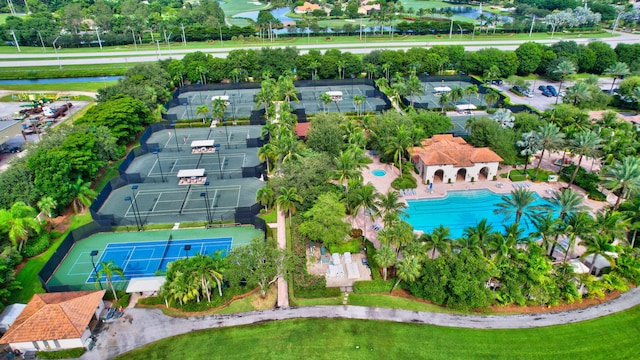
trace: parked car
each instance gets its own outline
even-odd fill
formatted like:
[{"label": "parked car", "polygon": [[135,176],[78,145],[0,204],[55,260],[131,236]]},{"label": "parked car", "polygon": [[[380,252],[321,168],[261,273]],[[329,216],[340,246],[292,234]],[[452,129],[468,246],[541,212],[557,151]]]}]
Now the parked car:
[{"label": "parked car", "polygon": [[18,146],[5,146],[0,149],[1,154],[2,153],[18,153],[22,151],[22,147]]},{"label": "parked car", "polygon": [[526,91],[522,93],[524,94],[523,95],[529,98],[532,98],[533,97],[533,93],[529,92],[531,91]]},{"label": "parked car", "polygon": [[497,85],[501,85],[503,84],[503,80],[497,79],[493,80],[487,80],[486,79],[485,84]]},{"label": "parked car", "polygon": [[554,86],[550,85],[547,86],[548,93],[549,92],[553,95],[551,96],[556,96],[558,95],[557,91]]},{"label": "parked car", "polygon": [[547,90],[548,91],[544,91],[543,90],[542,95],[546,97],[550,97],[553,96],[552,93]]},{"label": "parked car", "polygon": [[538,88],[539,90],[543,92],[547,90],[547,86],[543,85],[540,85]]},{"label": "parked car", "polygon": [[365,257],[361,259],[363,265],[365,266],[369,266],[368,261],[366,257]]}]

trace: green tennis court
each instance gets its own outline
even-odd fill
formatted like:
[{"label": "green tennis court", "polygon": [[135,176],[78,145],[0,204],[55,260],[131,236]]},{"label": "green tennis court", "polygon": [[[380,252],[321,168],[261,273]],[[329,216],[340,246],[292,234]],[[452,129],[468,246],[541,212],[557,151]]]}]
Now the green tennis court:
[{"label": "green tennis court", "polygon": [[[127,278],[155,276],[157,272],[164,270],[169,262],[200,252],[209,254],[219,249],[224,251],[234,247],[248,245],[254,237],[264,237],[263,233],[252,226],[235,226],[233,227],[206,229],[202,228],[194,229],[133,232],[99,233],[78,242],[72,247],[47,284],[51,286],[68,286],[74,290],[88,290],[97,288],[97,280],[93,266],[95,262],[97,271],[101,269],[100,262],[112,260],[123,269]],[[120,289],[126,287],[126,281],[114,276],[114,285]],[[192,245],[189,251],[183,250],[186,244]],[[91,253],[97,250],[98,254],[92,258]],[[105,286],[103,277],[101,285]]]}]

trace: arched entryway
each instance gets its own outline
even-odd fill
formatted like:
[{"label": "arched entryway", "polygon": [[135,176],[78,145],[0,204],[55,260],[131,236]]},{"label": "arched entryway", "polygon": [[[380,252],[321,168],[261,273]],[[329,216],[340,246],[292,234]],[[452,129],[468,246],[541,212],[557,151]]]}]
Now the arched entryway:
[{"label": "arched entryway", "polygon": [[467,172],[466,168],[462,168],[464,169],[459,169],[456,175],[456,182],[461,181],[459,182],[464,182],[466,179]]},{"label": "arched entryway", "polygon": [[442,183],[443,181],[444,175],[444,171],[442,170],[438,170],[434,173],[433,182],[434,183]]},{"label": "arched entryway", "polygon": [[480,171],[478,175],[478,180],[480,181],[484,181],[488,179],[489,169],[488,167],[483,167]]}]

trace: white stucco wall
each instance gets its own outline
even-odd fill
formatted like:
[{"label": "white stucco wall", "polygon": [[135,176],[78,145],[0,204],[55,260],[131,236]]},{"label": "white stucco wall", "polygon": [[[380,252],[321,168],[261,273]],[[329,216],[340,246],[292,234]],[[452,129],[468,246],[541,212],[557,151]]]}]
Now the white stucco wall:
[{"label": "white stucco wall", "polygon": [[488,169],[487,180],[493,180],[493,176],[497,176],[498,166],[498,162],[488,163],[477,163],[469,167],[455,167],[452,165],[446,165],[424,166],[420,161],[420,172],[424,183],[433,182],[435,173],[439,170],[443,170],[444,174],[443,179],[443,183],[448,183],[451,178],[451,183],[455,183],[457,179],[457,174],[460,169],[467,169],[466,177],[464,181],[469,182],[473,179],[477,182],[480,177],[479,175],[482,168],[487,167]]},{"label": "white stucco wall", "polygon": [[31,350],[58,350],[65,349],[78,348],[83,347],[83,343],[82,339],[76,338],[78,339],[62,339],[58,340],[60,347],[56,347],[53,340],[47,340],[48,348],[43,341],[37,341],[39,349],[35,348],[33,342],[13,343],[9,344],[13,350],[17,349],[22,351]]}]

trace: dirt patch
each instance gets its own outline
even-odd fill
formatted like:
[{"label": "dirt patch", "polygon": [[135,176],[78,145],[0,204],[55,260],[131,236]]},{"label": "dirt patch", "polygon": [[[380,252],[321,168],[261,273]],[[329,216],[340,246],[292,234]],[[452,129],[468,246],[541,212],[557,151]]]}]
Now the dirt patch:
[{"label": "dirt patch", "polygon": [[[492,313],[519,314],[543,313],[569,311],[573,310],[582,309],[595,305],[605,303],[614,299],[621,295],[621,292],[616,291],[607,294],[603,299],[592,299],[584,298],[579,302],[571,304],[565,303],[553,306],[538,305],[536,306],[520,306],[516,304],[506,306],[496,305],[491,306],[487,312]],[[408,299],[414,301],[440,306],[430,301],[413,296],[407,290],[400,289],[392,292],[391,295]]]}]

